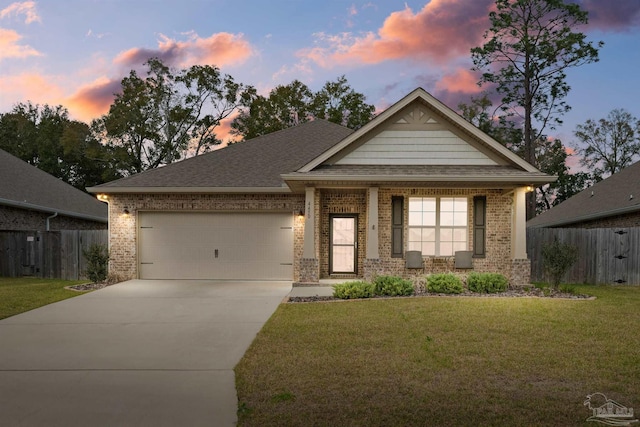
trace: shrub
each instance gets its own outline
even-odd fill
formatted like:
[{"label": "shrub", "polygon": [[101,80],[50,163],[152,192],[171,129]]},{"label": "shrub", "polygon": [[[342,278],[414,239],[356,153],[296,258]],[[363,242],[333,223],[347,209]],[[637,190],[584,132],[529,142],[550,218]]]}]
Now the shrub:
[{"label": "shrub", "polygon": [[360,281],[352,281],[350,282],[341,283],[333,286],[333,296],[336,298],[345,299],[368,298],[375,296],[374,285],[366,282]]},{"label": "shrub", "polygon": [[496,273],[474,273],[476,272],[470,274],[467,280],[467,286],[470,291],[481,293],[493,293],[502,292],[506,290],[508,286],[508,281],[504,275]]},{"label": "shrub", "polygon": [[453,274],[449,273],[445,273],[443,274],[434,274],[427,277],[427,288],[430,292],[450,294],[457,294],[463,292],[463,286],[462,282],[458,277]]},{"label": "shrub", "polygon": [[109,255],[107,247],[100,244],[93,244],[87,249],[83,249],[83,254],[87,263],[87,267],[85,273],[90,280],[94,283],[98,283],[102,282],[107,278],[108,270],[108,265]]},{"label": "shrub", "polygon": [[546,273],[550,276],[553,287],[557,289],[563,277],[571,267],[578,260],[578,247],[569,244],[561,243],[556,238],[552,244],[543,244],[542,251],[543,266]]},{"label": "shrub", "polygon": [[414,288],[411,281],[394,276],[376,276],[373,282],[375,295],[384,296],[403,296],[412,295],[414,292]]}]

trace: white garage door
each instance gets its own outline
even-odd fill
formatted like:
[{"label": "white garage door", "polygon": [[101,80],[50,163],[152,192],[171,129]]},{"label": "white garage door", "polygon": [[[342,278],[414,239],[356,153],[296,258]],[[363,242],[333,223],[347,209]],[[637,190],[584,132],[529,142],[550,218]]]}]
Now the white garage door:
[{"label": "white garage door", "polygon": [[163,212],[140,212],[139,217],[139,257],[140,279],[236,279],[259,280],[293,280],[293,215],[289,213],[185,213]]}]

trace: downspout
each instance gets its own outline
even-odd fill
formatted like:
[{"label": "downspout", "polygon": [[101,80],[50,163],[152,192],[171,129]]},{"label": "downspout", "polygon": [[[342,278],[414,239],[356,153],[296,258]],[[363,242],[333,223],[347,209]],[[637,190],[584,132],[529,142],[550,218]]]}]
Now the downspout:
[{"label": "downspout", "polygon": [[50,231],[50,219],[52,219],[58,216],[58,212],[55,212],[54,214],[46,218],[46,231]]}]

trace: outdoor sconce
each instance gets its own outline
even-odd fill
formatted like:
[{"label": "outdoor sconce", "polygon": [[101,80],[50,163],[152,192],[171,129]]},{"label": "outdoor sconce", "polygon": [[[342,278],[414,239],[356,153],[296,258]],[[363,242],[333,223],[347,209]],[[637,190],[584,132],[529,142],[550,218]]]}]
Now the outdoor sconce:
[{"label": "outdoor sconce", "polygon": [[532,192],[534,189],[535,188],[531,185],[529,185],[525,187],[525,190],[528,194],[528,192]]},{"label": "outdoor sconce", "polygon": [[108,196],[105,194],[98,194],[97,197],[98,200],[106,202],[108,200]]},{"label": "outdoor sconce", "polygon": [[124,215],[127,216],[131,213],[130,212],[126,206],[123,211]]},{"label": "outdoor sconce", "polygon": [[303,210],[299,210],[298,215],[300,217],[304,217],[304,213]]}]

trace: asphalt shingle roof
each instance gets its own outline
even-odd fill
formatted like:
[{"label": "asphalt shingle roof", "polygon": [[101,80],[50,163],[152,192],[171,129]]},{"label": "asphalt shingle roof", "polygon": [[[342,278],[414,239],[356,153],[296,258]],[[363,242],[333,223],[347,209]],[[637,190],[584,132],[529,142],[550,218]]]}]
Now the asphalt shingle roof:
[{"label": "asphalt shingle roof", "polygon": [[106,222],[108,216],[106,204],[41,170],[0,149],[0,205],[9,205],[47,212],[60,212],[61,214]]},{"label": "asphalt shingle roof", "polygon": [[323,120],[315,120],[269,134],[175,163],[95,187],[92,191],[108,190],[114,188],[136,187],[141,188],[150,187],[282,187],[284,183],[280,175],[294,171],[339,142],[354,131],[346,127]]},{"label": "asphalt shingle roof", "polygon": [[536,227],[559,226],[637,211],[640,211],[640,161],[599,182],[527,222],[527,226]]}]

